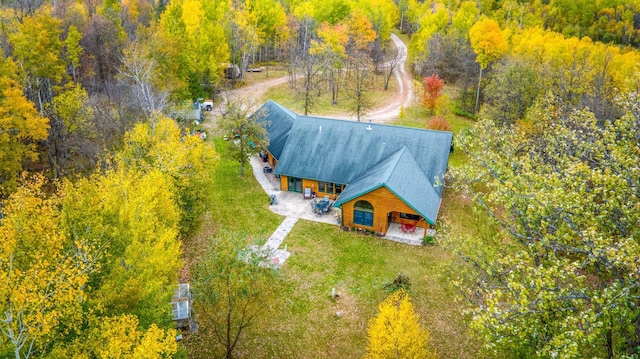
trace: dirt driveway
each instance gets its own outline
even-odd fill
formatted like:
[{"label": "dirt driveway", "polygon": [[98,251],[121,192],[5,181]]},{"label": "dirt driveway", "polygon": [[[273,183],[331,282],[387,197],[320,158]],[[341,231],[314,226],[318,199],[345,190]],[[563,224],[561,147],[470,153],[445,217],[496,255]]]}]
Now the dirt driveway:
[{"label": "dirt driveway", "polygon": [[[403,54],[398,65],[394,71],[395,77],[398,82],[398,92],[393,95],[384,103],[378,107],[373,109],[366,115],[366,119],[378,123],[385,123],[397,118],[400,112],[400,107],[408,108],[412,103],[411,75],[406,72],[405,65],[407,58],[407,47],[395,34],[391,34],[391,39],[394,43],[397,49]],[[256,103],[255,99],[262,98],[268,89],[284,84],[290,79],[286,76],[258,83],[228,92],[224,95],[233,98],[239,99],[244,103],[249,103],[257,109],[263,103]],[[338,115],[331,118],[350,120],[356,121],[356,117],[347,115]]]}]

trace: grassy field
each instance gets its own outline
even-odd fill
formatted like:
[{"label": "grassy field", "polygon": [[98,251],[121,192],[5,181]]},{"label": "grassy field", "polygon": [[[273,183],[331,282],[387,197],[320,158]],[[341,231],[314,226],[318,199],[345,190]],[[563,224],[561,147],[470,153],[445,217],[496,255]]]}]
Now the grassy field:
[{"label": "grassy field", "polygon": [[[281,271],[285,283],[277,310],[277,316],[261,318],[246,330],[237,353],[242,358],[360,358],[365,353],[367,321],[376,314],[378,304],[387,294],[383,287],[401,273],[408,275],[412,282],[412,297],[423,326],[431,332],[433,345],[441,358],[473,358],[476,346],[469,338],[464,320],[454,299],[455,295],[450,278],[450,267],[458,259],[449,252],[439,247],[415,247],[357,233],[343,232],[336,226],[300,220],[284,242],[292,254]],[[197,261],[212,235],[222,229],[246,233],[248,241],[262,242],[276,229],[282,218],[269,210],[267,197],[247,167],[244,178],[239,177],[239,166],[237,162],[226,158],[226,141],[215,139],[216,148],[221,155],[221,162],[216,177],[212,207],[199,234],[185,242],[185,254],[188,264]],[[206,336],[206,329],[186,337],[185,341],[191,358],[209,357],[212,352],[202,350],[213,347],[213,338]],[[336,288],[339,298],[335,301],[330,299],[331,288]]]},{"label": "grassy field", "polygon": [[[408,275],[412,283],[411,295],[423,326],[431,332],[431,342],[441,358],[474,358],[474,344],[469,341],[464,322],[453,299],[454,295],[449,276],[450,263],[455,259],[447,252],[437,247],[415,247],[365,235],[345,232],[334,226],[306,221],[300,221],[285,241],[292,255],[282,269],[287,285],[283,292],[278,316],[263,321],[251,330],[239,353],[247,358],[361,358],[365,353],[366,345],[367,323],[377,312],[377,305],[388,295],[383,287],[401,273]],[[330,298],[333,287],[340,296],[335,301]]]},{"label": "grassy field", "polygon": [[[336,115],[352,114],[350,96],[346,88],[340,87],[338,94],[338,105],[333,105],[331,99],[331,93],[327,90],[323,89],[320,96],[315,98],[317,102],[308,115],[318,115],[330,117]],[[304,113],[303,102],[299,94],[286,83],[269,89],[262,100],[263,102],[269,99],[273,100],[286,107],[300,114]],[[394,77],[390,80],[388,90],[384,90],[384,75],[375,75],[372,86],[367,95],[374,108],[388,100],[394,94],[398,92],[398,84]]]}]

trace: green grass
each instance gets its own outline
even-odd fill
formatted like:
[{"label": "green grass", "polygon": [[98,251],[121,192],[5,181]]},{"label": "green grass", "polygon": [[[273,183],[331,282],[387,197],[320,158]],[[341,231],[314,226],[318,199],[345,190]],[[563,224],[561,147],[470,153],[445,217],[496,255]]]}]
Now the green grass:
[{"label": "green grass", "polygon": [[[476,345],[469,339],[464,321],[453,300],[454,294],[449,277],[450,264],[457,259],[448,252],[438,247],[415,247],[371,236],[341,231],[338,227],[324,224],[301,220],[285,240],[291,255],[282,270],[286,283],[278,309],[277,317],[265,318],[250,328],[239,350],[240,357],[263,358],[361,358],[366,352],[367,323],[377,312],[377,305],[388,295],[383,287],[401,273],[408,275],[412,282],[411,296],[423,326],[431,332],[431,341],[441,358],[473,358]],[[330,298],[333,287],[340,296],[335,301]]]},{"label": "green grass", "polygon": [[[284,242],[292,255],[281,270],[284,282],[275,317],[261,317],[245,331],[237,352],[239,358],[361,358],[366,350],[367,322],[377,313],[377,306],[387,294],[383,287],[401,273],[408,275],[412,282],[412,299],[423,326],[431,332],[431,341],[441,358],[474,358],[476,346],[467,333],[465,322],[454,300],[455,295],[450,278],[450,269],[457,259],[453,254],[437,246],[415,247],[361,234],[341,231],[337,226],[300,220]],[[245,169],[245,177],[239,177],[239,164],[226,156],[227,141],[215,139],[216,147],[222,158],[215,179],[214,200],[200,234],[187,242],[188,248],[185,252],[188,264],[196,261],[211,236],[222,230],[240,231],[257,241],[265,240],[277,227],[283,218],[269,211],[267,197],[254,178],[249,167]],[[201,337],[209,331],[203,330],[185,339],[188,348],[190,343],[201,349],[205,343],[215,344],[213,338]],[[335,301],[330,299],[331,288],[336,288],[339,298]],[[200,354],[192,351],[190,357],[196,357]]]},{"label": "green grass", "polygon": [[229,143],[220,138],[215,138],[214,142],[221,159],[216,174],[213,192],[213,199],[210,210],[211,222],[215,223],[214,233],[221,229],[225,230],[245,232],[249,236],[258,241],[266,240],[282,221],[283,217],[272,212],[268,208],[269,198],[254,177],[250,165],[246,163],[244,171],[246,176],[240,178],[240,164],[235,160],[228,158],[227,148]]},{"label": "green grass", "polygon": [[[320,96],[316,98],[316,102],[309,115],[333,116],[349,114],[352,114],[350,107],[350,95],[345,87],[340,87],[338,94],[338,104],[333,106],[330,91],[326,90],[322,91]],[[297,113],[304,113],[304,104],[299,94],[286,83],[269,89],[262,100],[265,101],[269,99],[273,100]],[[393,76],[389,82],[388,90],[384,90],[384,75],[375,75],[372,88],[367,94],[373,110],[380,104],[385,102],[394,94],[398,91],[398,84]]]}]

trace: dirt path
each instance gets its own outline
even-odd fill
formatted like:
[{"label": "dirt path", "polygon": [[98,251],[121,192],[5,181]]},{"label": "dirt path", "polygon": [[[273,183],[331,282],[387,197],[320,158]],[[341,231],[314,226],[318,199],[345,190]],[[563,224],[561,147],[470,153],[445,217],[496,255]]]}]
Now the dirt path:
[{"label": "dirt path", "polygon": [[[397,48],[402,54],[400,61],[394,73],[398,86],[398,91],[383,104],[379,107],[372,109],[365,117],[367,121],[370,120],[377,123],[385,123],[397,118],[400,113],[400,107],[408,108],[413,103],[411,86],[412,82],[411,77],[407,72],[405,68],[407,57],[407,47],[395,34],[391,34],[391,38]],[[352,120],[357,120],[356,116],[331,116],[334,118]]]},{"label": "dirt path", "polygon": [[[391,34],[391,39],[394,43],[397,49],[402,52],[402,57],[394,73],[395,77],[398,82],[398,92],[394,94],[384,103],[380,106],[371,110],[366,116],[366,120],[379,123],[384,123],[392,120],[398,118],[401,106],[407,108],[412,105],[411,77],[406,71],[405,66],[407,55],[407,47],[395,34]],[[255,84],[238,89],[226,92],[224,97],[240,99],[244,103],[248,103],[256,109],[263,103],[257,103],[256,99],[262,98],[270,88],[284,84],[289,80],[288,76],[284,76]],[[350,120],[356,121],[356,117],[347,115],[337,115],[330,118]]]}]

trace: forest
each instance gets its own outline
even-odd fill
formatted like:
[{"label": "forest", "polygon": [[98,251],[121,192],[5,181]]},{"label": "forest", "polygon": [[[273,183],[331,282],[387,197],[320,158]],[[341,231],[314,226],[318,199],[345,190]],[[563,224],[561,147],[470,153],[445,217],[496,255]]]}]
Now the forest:
[{"label": "forest", "polygon": [[[191,134],[199,128],[192,119],[194,104],[208,98],[223,107],[222,92],[244,86],[247,69],[282,70],[304,114],[316,114],[320,95],[330,96],[332,106],[345,105],[360,120],[375,104],[370,95],[374,74],[386,77],[385,90],[400,56],[407,55],[407,67],[425,100],[414,106],[428,109],[421,126],[437,117],[443,130],[457,117],[474,123],[454,136],[458,159],[450,167],[445,187],[449,201],[468,204],[473,223],[460,224],[455,218],[442,218],[437,245],[457,256],[454,279],[456,304],[478,350],[473,356],[497,358],[640,358],[640,101],[640,0],[245,0],[83,0],[3,0],[0,4],[0,208],[0,358],[188,358],[190,349],[177,340],[169,302],[185,262],[183,241],[197,234],[211,205],[215,174],[219,171],[222,149]],[[428,81],[447,87],[447,102],[439,106],[427,93]],[[401,54],[390,40],[392,32],[407,37],[408,54]],[[385,357],[367,347],[368,357]],[[202,265],[220,266],[212,259]]]}]

